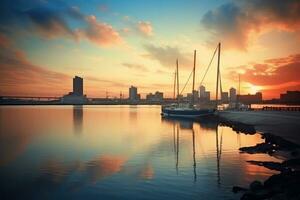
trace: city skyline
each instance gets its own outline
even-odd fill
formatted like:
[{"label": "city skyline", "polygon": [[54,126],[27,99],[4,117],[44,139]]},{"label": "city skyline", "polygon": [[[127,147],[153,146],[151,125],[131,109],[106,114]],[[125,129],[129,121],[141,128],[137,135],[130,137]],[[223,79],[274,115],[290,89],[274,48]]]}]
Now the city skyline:
[{"label": "city skyline", "polygon": [[[133,85],[137,86],[143,98],[151,92],[160,91],[167,97],[173,97],[173,79],[176,59],[179,58],[180,89],[182,88],[192,69],[193,50],[197,49],[197,60],[196,83],[198,88],[210,58],[218,42],[222,42],[221,63],[221,77],[224,91],[229,91],[230,87],[238,88],[238,75],[241,74],[241,94],[254,94],[259,91],[263,93],[263,99],[279,98],[280,93],[290,90],[300,90],[299,70],[300,60],[299,52],[300,18],[298,10],[300,2],[294,1],[289,1],[282,6],[280,1],[167,1],[150,1],[146,2],[136,1],[125,2],[113,1],[91,1],[88,5],[79,0],[71,1],[46,1],[32,0],[25,3],[21,1],[3,1],[1,8],[0,27],[0,45],[2,49],[0,56],[0,95],[61,96],[68,93],[72,85],[71,79],[75,74],[85,79],[84,92],[90,97],[105,97],[107,91],[113,96],[119,96],[120,92],[127,95],[128,86]],[[210,70],[204,84],[211,93],[210,97],[214,98],[214,92],[216,76],[216,68]],[[247,13],[254,12],[258,13],[252,19]],[[184,92],[185,95],[191,91],[189,84]]]}]

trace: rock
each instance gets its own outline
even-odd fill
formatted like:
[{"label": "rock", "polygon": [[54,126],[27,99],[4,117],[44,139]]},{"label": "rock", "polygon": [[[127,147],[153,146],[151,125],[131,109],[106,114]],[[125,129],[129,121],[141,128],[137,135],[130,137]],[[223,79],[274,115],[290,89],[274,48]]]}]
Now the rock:
[{"label": "rock", "polygon": [[251,161],[246,161],[251,164],[265,167],[269,169],[279,171],[284,171],[289,169],[287,168],[286,167],[281,164],[283,163],[268,161],[253,161],[249,160]]},{"label": "rock", "polygon": [[274,146],[271,144],[263,143],[261,143],[254,146],[248,147],[243,147],[239,148],[240,151],[245,152],[250,154],[259,153],[272,153],[277,150],[276,146]]},{"label": "rock", "polygon": [[263,188],[263,186],[261,182],[259,181],[254,181],[249,185],[251,186],[249,186],[251,191],[256,191],[264,189]]},{"label": "rock", "polygon": [[235,185],[232,189],[232,192],[235,193],[248,191],[248,189],[242,187],[236,186]]}]

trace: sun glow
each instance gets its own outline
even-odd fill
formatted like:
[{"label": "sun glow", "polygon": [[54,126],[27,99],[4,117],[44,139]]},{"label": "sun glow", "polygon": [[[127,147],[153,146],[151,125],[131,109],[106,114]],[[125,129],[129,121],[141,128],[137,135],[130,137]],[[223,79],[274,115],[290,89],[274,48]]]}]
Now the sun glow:
[{"label": "sun glow", "polygon": [[261,91],[263,89],[262,86],[258,86],[256,85],[250,84],[249,89],[249,93],[254,94]]}]

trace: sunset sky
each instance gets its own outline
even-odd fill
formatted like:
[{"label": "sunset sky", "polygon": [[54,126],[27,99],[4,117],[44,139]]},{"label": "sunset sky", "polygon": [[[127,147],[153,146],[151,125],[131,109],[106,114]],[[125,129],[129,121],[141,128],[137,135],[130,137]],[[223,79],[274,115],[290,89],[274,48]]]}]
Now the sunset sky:
[{"label": "sunset sky", "polygon": [[[127,97],[129,86],[136,85],[143,98],[148,92],[163,91],[166,97],[172,97],[175,61],[179,58],[180,87],[182,88],[192,69],[193,63],[193,51],[197,49],[197,59],[196,82],[198,87],[212,55],[218,43],[222,43],[221,58],[221,71],[223,90],[238,86],[238,74],[241,73],[241,93],[263,92],[263,99],[278,98],[280,93],[290,90],[300,90],[300,0],[253,0],[249,1],[203,0],[143,0],[113,0],[109,1],[93,0],[86,1],[82,0],[0,0],[0,95],[49,96],[60,96],[72,90],[72,78],[76,75],[84,77],[84,92],[89,97],[104,97],[107,91],[110,97],[119,96],[121,91]],[[216,62],[214,61],[203,84],[214,94],[216,78]],[[184,93],[192,91],[189,84]]]}]

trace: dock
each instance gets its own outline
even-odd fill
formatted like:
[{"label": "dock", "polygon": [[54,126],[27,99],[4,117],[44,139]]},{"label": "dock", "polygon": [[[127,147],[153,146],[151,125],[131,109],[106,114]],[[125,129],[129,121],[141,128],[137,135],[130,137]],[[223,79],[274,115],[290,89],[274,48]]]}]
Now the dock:
[{"label": "dock", "polygon": [[257,132],[269,133],[285,138],[285,139],[300,145],[300,115],[299,108],[292,109],[296,111],[288,110],[289,108],[274,108],[270,109],[250,110],[243,111],[235,110],[227,110],[219,111],[218,114],[221,120],[241,123],[253,126]]}]

